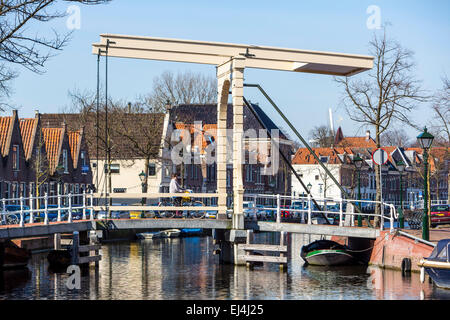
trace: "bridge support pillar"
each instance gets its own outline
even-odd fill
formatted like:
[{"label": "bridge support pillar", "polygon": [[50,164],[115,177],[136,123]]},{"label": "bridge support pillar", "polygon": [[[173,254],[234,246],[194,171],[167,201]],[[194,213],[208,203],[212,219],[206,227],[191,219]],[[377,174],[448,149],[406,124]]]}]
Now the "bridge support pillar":
[{"label": "bridge support pillar", "polygon": [[4,260],[4,242],[0,240],[0,272],[3,268]]},{"label": "bridge support pillar", "polygon": [[[214,242],[219,246],[219,263],[223,264],[246,265],[246,261],[237,258],[243,255],[244,251],[238,247],[238,244],[246,242],[247,232],[246,230],[230,229],[232,230],[221,230],[215,229],[213,233]],[[240,249],[243,252],[239,252]]]}]

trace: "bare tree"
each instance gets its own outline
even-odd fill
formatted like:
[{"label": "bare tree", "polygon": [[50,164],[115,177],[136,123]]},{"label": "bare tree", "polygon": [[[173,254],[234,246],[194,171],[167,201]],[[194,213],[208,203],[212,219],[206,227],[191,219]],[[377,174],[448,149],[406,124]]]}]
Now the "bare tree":
[{"label": "bare tree", "polygon": [[183,104],[213,104],[217,103],[217,86],[215,77],[208,77],[201,74],[196,74],[191,72],[179,73],[176,75],[169,71],[165,71],[159,76],[154,79],[152,92],[139,98],[138,100],[139,104],[153,110],[153,112],[159,112],[164,111],[165,107],[168,103],[172,105]]},{"label": "bare tree", "polygon": [[407,134],[404,129],[400,128],[392,128],[384,131],[381,135],[381,144],[386,146],[390,146],[409,147],[411,142],[410,138]]},{"label": "bare tree", "polygon": [[[35,73],[44,73],[43,68],[46,61],[57,51],[61,50],[69,41],[71,32],[59,33],[54,30],[52,36],[46,36],[36,30],[42,30],[41,24],[59,18],[66,16],[67,12],[61,12],[56,9],[56,4],[63,1],[61,0],[3,0],[0,3],[0,100],[0,107],[7,105],[3,98],[8,97],[10,90],[9,82],[18,75],[17,71],[12,69],[11,65],[19,65]],[[67,2],[85,4],[96,4],[105,3],[111,0],[62,0]]]},{"label": "bare tree", "polygon": [[445,147],[450,145],[450,80],[446,77],[442,78],[443,84],[443,88],[437,91],[433,98],[432,111],[433,109],[433,117],[431,127],[432,131],[435,136],[435,145],[437,144],[441,145]]},{"label": "bare tree", "polygon": [[[407,123],[414,126],[409,119],[409,115],[419,102],[424,102],[428,99],[421,90],[420,83],[414,76],[413,52],[402,47],[398,42],[387,38],[386,29],[383,29],[383,33],[379,35],[375,34],[370,44],[370,51],[374,58],[374,68],[363,77],[349,78],[336,78],[337,83],[344,89],[343,103],[350,119],[359,123],[375,127],[375,139],[377,147],[381,147],[381,134],[395,122]],[[379,167],[376,165],[376,200],[381,201],[381,191],[379,173]],[[376,207],[376,212],[380,212],[380,207]],[[374,222],[378,225],[378,219]]]},{"label": "bare tree", "polygon": [[309,136],[313,143],[312,143],[314,147],[319,147],[323,148],[332,147],[332,146],[334,142],[334,135],[332,131],[329,127],[325,125],[320,125],[322,126],[315,126],[310,132]]}]

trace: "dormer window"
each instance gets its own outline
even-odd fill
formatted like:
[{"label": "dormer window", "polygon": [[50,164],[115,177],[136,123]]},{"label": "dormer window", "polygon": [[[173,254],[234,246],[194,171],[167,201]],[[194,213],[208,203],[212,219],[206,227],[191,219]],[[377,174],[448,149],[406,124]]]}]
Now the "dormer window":
[{"label": "dormer window", "polygon": [[322,156],[321,155],[320,160],[322,163],[327,163],[328,161],[328,157],[324,156]]}]

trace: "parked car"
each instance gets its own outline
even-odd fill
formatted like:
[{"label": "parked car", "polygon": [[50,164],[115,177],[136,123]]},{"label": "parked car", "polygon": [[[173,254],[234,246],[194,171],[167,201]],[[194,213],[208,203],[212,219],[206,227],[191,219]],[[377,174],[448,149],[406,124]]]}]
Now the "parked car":
[{"label": "parked car", "polygon": [[[57,206],[59,205],[49,204],[47,206],[48,210],[48,220],[51,221],[57,221],[58,211],[59,210],[55,210],[59,207]],[[38,212],[40,213],[36,213],[36,217],[38,217],[40,221],[44,221],[45,217],[45,213],[43,212]],[[67,214],[68,213],[67,209],[62,209],[61,212],[61,219],[64,220],[64,218]],[[45,205],[41,203],[40,208],[41,209],[45,209]],[[64,207],[62,206],[62,208],[66,208]]]},{"label": "parked car", "polygon": [[244,201],[243,204],[243,208],[244,218],[250,219],[254,220],[257,219],[257,210],[254,202],[252,201]]},{"label": "parked car", "polygon": [[[129,211],[121,210],[112,210],[110,211],[111,215],[111,219],[130,219],[130,213]],[[107,211],[99,211],[97,214],[97,219],[107,219]],[[112,206],[116,207],[119,206],[125,206],[128,204],[120,203],[122,204],[116,203],[112,203]]]},{"label": "parked car", "polygon": [[431,208],[430,213],[431,227],[435,227],[436,225],[443,224],[450,224],[450,209],[448,204],[442,204],[440,205],[432,205]]}]

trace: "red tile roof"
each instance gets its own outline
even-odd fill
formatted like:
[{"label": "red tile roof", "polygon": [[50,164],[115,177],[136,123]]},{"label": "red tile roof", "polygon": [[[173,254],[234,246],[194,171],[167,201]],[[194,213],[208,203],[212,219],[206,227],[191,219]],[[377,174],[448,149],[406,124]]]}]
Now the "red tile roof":
[{"label": "red tile roof", "polygon": [[[329,157],[327,163],[330,164],[341,164],[344,162],[337,155],[344,154],[353,154],[353,151],[349,148],[311,148],[318,157],[324,156]],[[296,153],[292,161],[292,164],[317,164],[317,161],[307,148],[299,148]]]},{"label": "red tile roof", "polygon": [[46,151],[49,163],[50,171],[52,173],[54,172],[58,164],[59,158],[60,146],[62,142],[63,132],[63,128],[42,128],[43,136],[44,138]]},{"label": "red tile roof", "polygon": [[77,169],[78,159],[79,149],[81,138],[81,132],[79,131],[69,131],[68,133],[70,149],[71,154],[73,161],[73,167]]},{"label": "red tile roof", "polygon": [[9,152],[8,138],[10,134],[11,126],[13,117],[0,117],[0,141],[1,155],[6,156]]},{"label": "red tile roof", "polygon": [[372,138],[367,139],[366,137],[345,137],[336,145],[339,147],[344,147],[365,148],[372,148],[376,147],[376,143],[375,142]]},{"label": "red tile roof", "polygon": [[35,118],[24,118],[19,121],[20,128],[25,156],[27,160],[31,157],[31,154],[33,146],[33,134],[34,134],[37,123],[37,119]]}]

